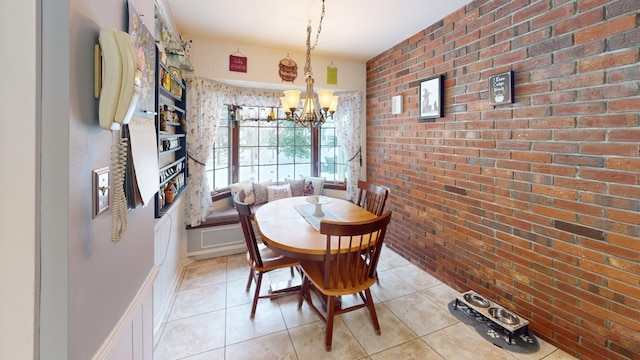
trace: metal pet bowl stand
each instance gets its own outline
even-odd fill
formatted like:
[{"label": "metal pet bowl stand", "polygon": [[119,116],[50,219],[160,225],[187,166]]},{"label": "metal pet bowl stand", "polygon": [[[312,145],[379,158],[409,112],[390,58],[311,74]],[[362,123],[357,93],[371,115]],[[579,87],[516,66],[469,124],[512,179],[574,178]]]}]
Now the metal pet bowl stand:
[{"label": "metal pet bowl stand", "polygon": [[475,313],[480,315],[505,330],[508,335],[509,344],[511,344],[513,337],[522,334],[528,334],[528,327],[529,321],[506,309],[500,305],[489,300],[472,290],[471,290],[456,296],[454,307],[457,310],[459,304],[463,304]]}]

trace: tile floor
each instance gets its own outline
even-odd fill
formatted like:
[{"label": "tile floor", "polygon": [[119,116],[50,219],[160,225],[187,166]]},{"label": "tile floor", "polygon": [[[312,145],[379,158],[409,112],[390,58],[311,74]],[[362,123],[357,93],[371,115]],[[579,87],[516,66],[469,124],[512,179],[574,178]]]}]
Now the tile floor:
[{"label": "tile floor", "polygon": [[[380,283],[372,288],[382,333],[379,337],[375,335],[366,308],[341,315],[335,320],[332,352],[324,352],[324,323],[305,305],[298,311],[296,296],[285,297],[275,300],[263,299],[259,301],[255,318],[249,318],[254,287],[247,293],[245,287],[249,271],[244,254],[196,261],[186,267],[174,299],[170,314],[155,344],[154,360],[270,359],[369,359],[373,360],[392,359],[431,359],[462,360],[466,359],[551,360],[576,359],[539,338],[540,348],[536,354],[518,354],[498,347],[483,338],[472,328],[459,321],[449,313],[448,305],[459,293],[418,268],[389,249],[385,247],[378,268]],[[290,278],[289,270],[278,270],[264,277],[262,290],[267,291],[270,281],[277,282]]]}]

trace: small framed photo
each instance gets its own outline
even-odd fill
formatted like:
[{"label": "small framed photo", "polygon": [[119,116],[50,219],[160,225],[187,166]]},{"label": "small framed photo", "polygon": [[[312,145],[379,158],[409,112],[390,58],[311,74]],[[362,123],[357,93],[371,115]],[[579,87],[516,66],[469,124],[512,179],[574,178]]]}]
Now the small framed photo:
[{"label": "small framed photo", "polygon": [[513,84],[513,70],[508,72],[494,75],[489,77],[489,98],[490,104],[495,105],[513,103],[514,99]]},{"label": "small framed photo", "polygon": [[433,119],[444,116],[443,98],[444,98],[443,84],[444,76],[442,75],[438,75],[433,77],[425,79],[420,82],[419,93],[419,120],[426,120]]}]

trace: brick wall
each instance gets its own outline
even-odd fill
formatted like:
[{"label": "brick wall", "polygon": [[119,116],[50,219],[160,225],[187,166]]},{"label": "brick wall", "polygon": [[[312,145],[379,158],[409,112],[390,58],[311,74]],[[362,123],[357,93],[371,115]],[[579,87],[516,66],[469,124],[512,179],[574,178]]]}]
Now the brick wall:
[{"label": "brick wall", "polygon": [[[640,359],[640,15],[640,1],[570,0],[478,0],[367,62],[367,178],[392,190],[386,207],[394,212],[387,245],[459,291],[473,289],[529,319],[534,334],[583,359]],[[445,117],[428,122],[418,120],[418,89],[420,80],[443,73]],[[488,101],[488,76],[513,70],[516,102],[492,107]],[[391,116],[391,97],[404,95],[404,113]]]}]

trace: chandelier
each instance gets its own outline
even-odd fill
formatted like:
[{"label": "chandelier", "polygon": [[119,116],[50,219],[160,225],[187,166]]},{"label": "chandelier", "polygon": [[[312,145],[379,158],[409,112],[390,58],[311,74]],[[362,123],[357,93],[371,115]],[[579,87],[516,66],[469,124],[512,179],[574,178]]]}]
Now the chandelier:
[{"label": "chandelier", "polygon": [[332,117],[337,107],[338,100],[338,96],[333,95],[334,90],[318,90],[318,101],[316,101],[313,88],[314,82],[311,66],[311,52],[316,47],[321,30],[322,23],[325,13],[325,4],[322,0],[322,11],[315,42],[312,48],[310,41],[312,29],[310,23],[307,27],[306,52],[306,61],[304,70],[305,74],[306,91],[301,110],[298,114],[297,110],[300,100],[301,90],[288,90],[284,91],[284,96],[280,98],[282,107],[286,115],[287,120],[292,120],[299,125],[303,127],[320,127],[327,119]]}]

